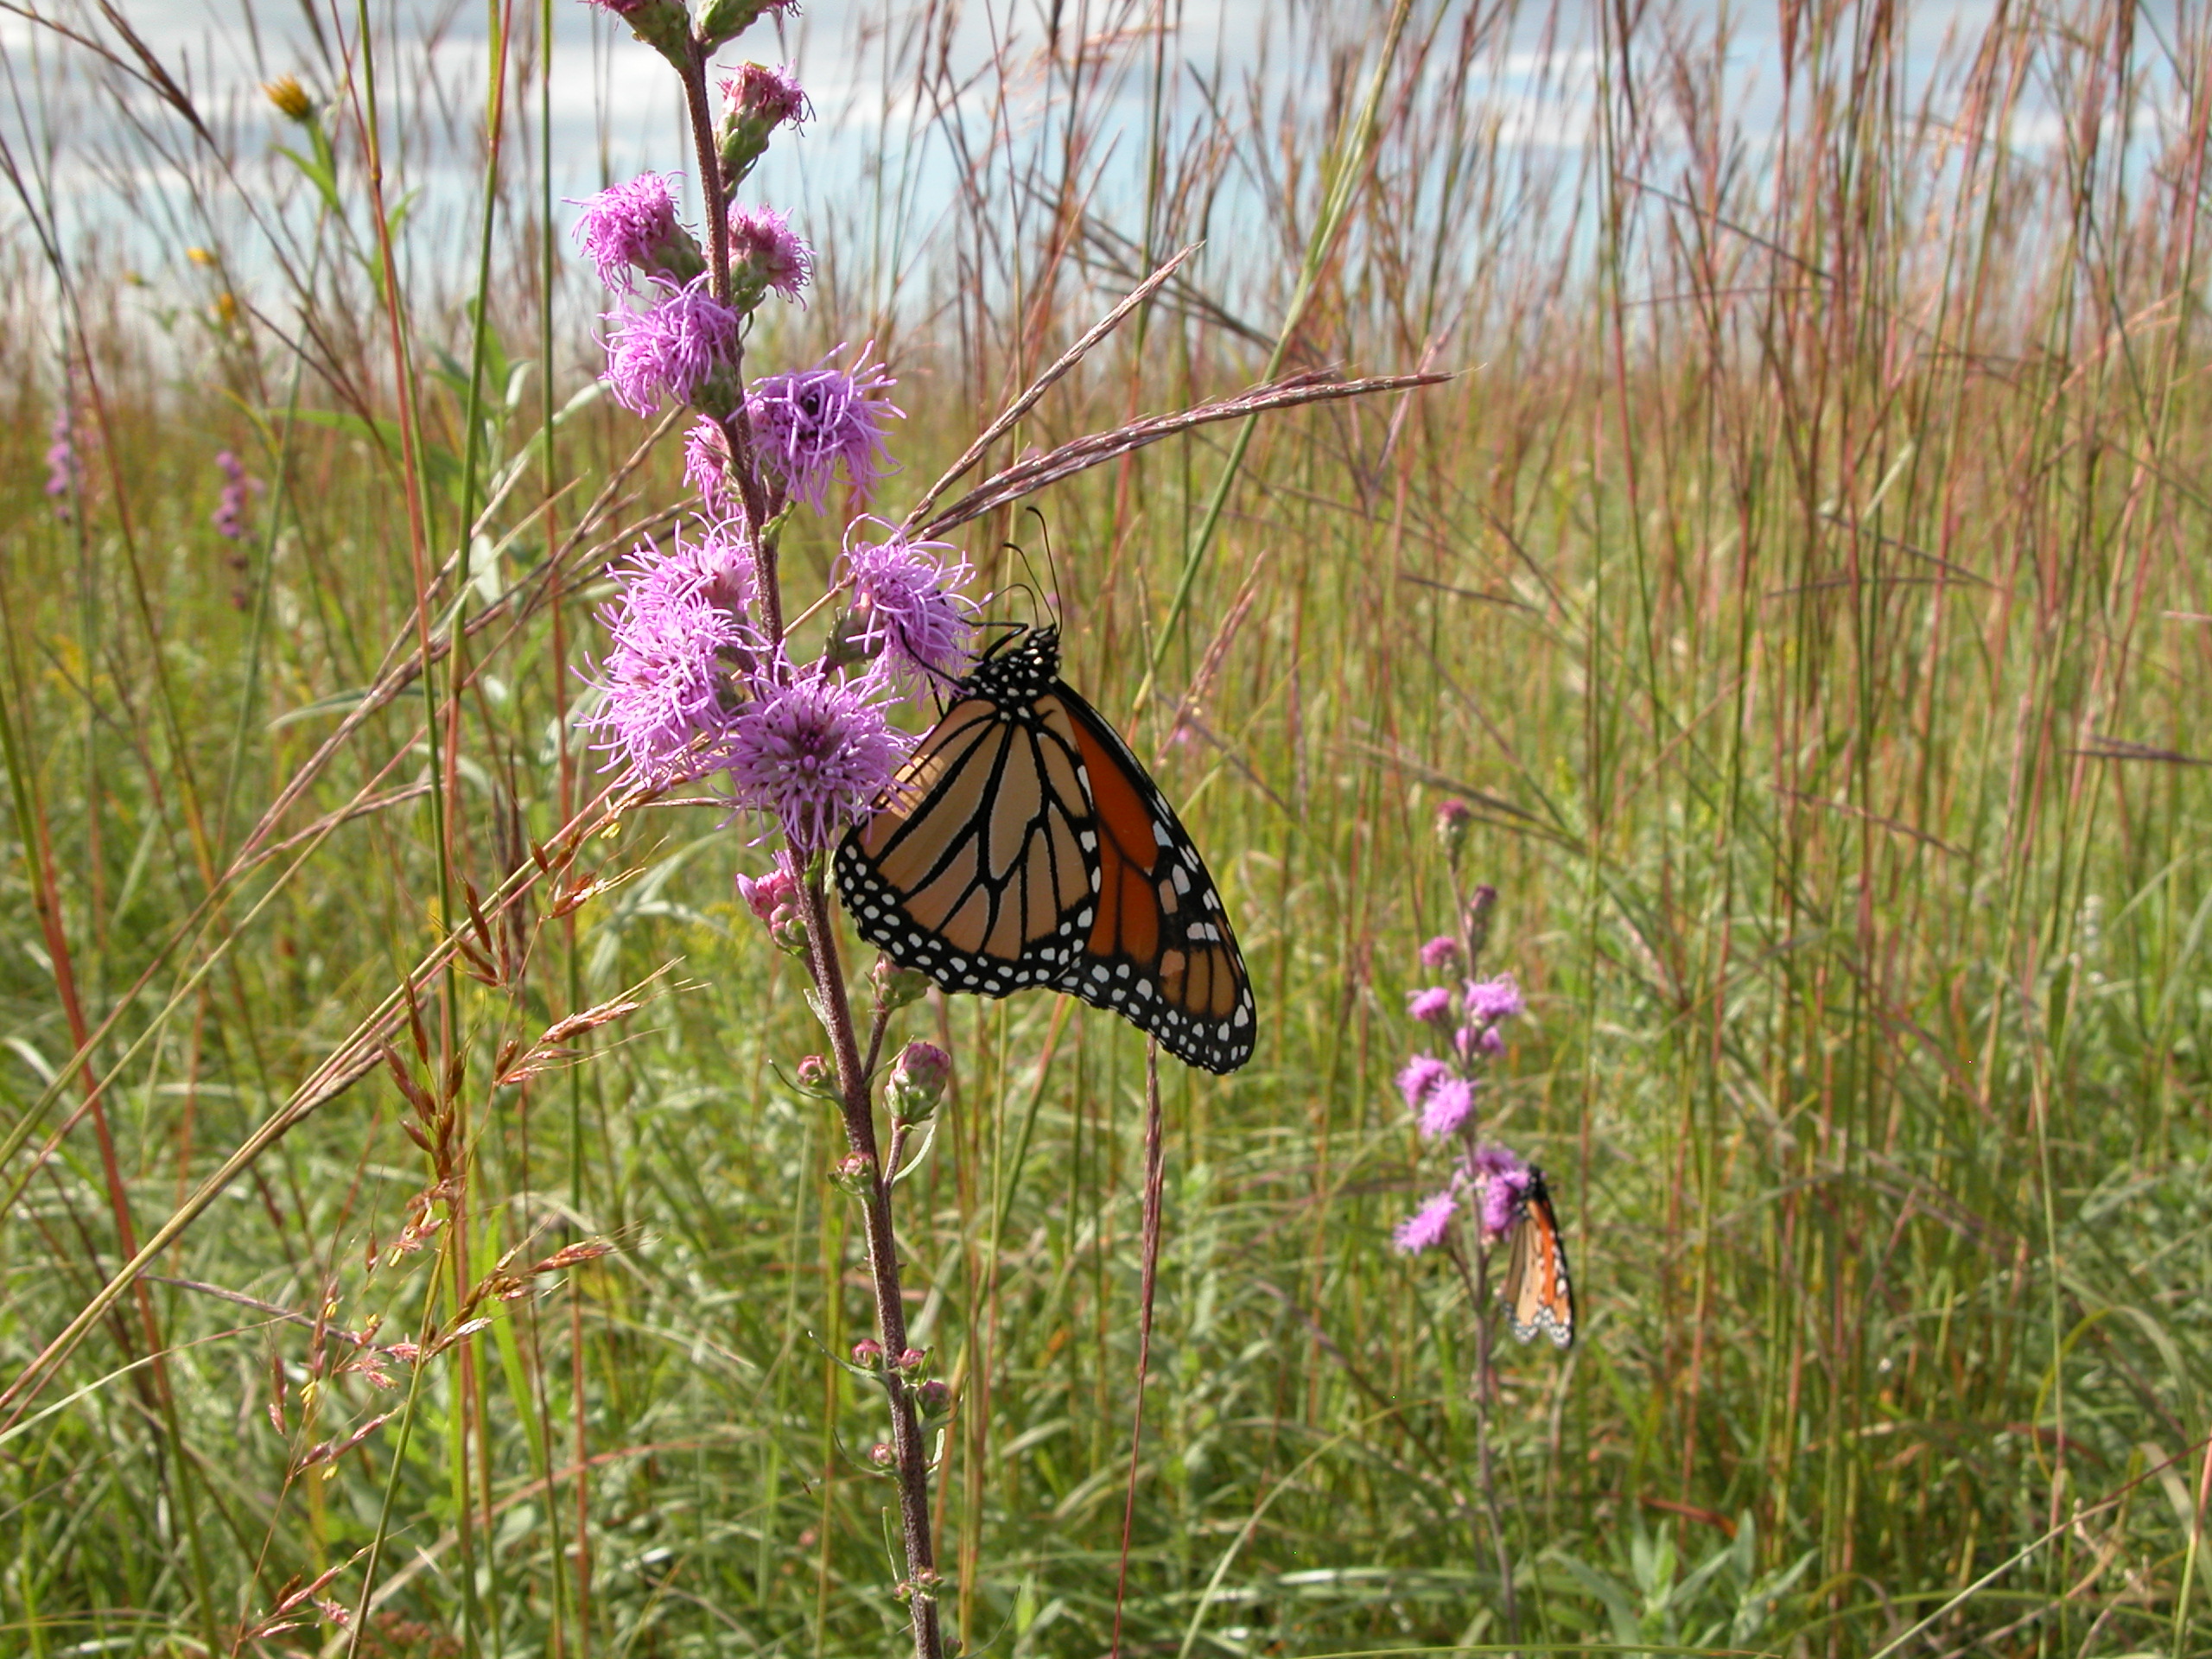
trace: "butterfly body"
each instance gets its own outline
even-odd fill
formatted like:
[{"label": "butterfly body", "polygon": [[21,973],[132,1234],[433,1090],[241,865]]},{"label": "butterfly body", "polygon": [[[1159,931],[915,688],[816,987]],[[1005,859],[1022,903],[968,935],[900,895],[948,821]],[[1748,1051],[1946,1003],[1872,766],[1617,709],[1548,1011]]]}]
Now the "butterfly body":
[{"label": "butterfly body", "polygon": [[1574,1299],[1565,1249],[1548,1191],[1540,1169],[1530,1167],[1528,1185],[1516,1201],[1511,1226],[1509,1262],[1502,1293],[1513,1336],[1526,1344],[1542,1333],[1562,1350],[1573,1341],[1575,1318]]},{"label": "butterfly body", "polygon": [[949,708],[866,821],[847,834],[835,858],[838,893],[861,933],[901,966],[921,970],[946,990],[996,997],[1035,986],[1062,990],[1130,1020],[1186,1062],[1225,1073],[1250,1058],[1257,1020],[1249,977],[1214,885],[1181,823],[1118,734],[1058,677],[1058,630],[1046,627],[989,655],[952,690]]}]

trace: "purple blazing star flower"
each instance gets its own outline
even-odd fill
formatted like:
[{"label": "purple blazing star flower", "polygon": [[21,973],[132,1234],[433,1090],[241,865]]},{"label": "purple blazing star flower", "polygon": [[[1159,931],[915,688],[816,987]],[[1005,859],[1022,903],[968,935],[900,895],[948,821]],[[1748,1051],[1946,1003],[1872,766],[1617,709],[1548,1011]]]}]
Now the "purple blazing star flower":
[{"label": "purple blazing star flower", "polygon": [[73,424],[66,403],[54,416],[49,429],[50,445],[44,456],[49,472],[43,489],[52,502],[57,517],[66,521],[71,517],[70,499],[77,487],[81,476],[73,445]]},{"label": "purple blazing star flower", "polygon": [[952,677],[964,665],[971,629],[969,602],[953,591],[971,575],[969,564],[944,543],[913,543],[880,520],[860,520],[853,528],[874,524],[886,534],[882,542],[849,542],[844,554],[845,576],[855,590],[850,610],[855,641],[867,656],[880,657],[889,671],[905,685],[931,677]]},{"label": "purple blazing star flower", "polygon": [[1510,1229],[1521,1199],[1531,1183],[1531,1173],[1525,1163],[1515,1154],[1503,1147],[1487,1144],[1477,1147],[1469,1160],[1482,1185],[1481,1227],[1485,1236],[1492,1241],[1503,1237]]},{"label": "purple blazing star flower", "polygon": [[685,545],[679,531],[674,552],[666,554],[641,542],[628,565],[611,571],[621,590],[599,613],[611,635],[608,651],[587,681],[602,694],[599,708],[578,723],[594,734],[593,746],[610,751],[610,766],[624,764],[643,782],[662,785],[700,775],[716,764],[728,738],[731,718],[726,698],[731,665],[747,661],[753,639],[737,609],[710,596],[715,561],[701,547]]},{"label": "purple blazing star flower", "polygon": [[1408,994],[1408,1014],[1415,1020],[1427,1022],[1438,1020],[1448,1015],[1453,1000],[1452,992],[1445,987],[1430,987]]},{"label": "purple blazing star flower", "polygon": [[673,176],[648,172],[626,183],[613,185],[583,200],[569,200],[583,209],[572,232],[584,254],[594,262],[600,281],[611,291],[626,295],[635,288],[635,272],[686,280],[698,273],[701,264],[696,248],[678,219]]},{"label": "purple blazing star flower", "polygon": [[1449,936],[1437,936],[1424,943],[1420,950],[1420,960],[1424,967],[1432,971],[1457,964],[1460,955],[1459,941]]},{"label": "purple blazing star flower", "polygon": [[881,682],[869,676],[853,682],[810,673],[779,681],[765,675],[755,677],[753,700],[734,717],[726,764],[735,807],[772,814],[779,821],[795,851],[804,856],[828,847],[843,828],[864,816],[871,802],[889,785],[901,757],[906,740],[886,722]]},{"label": "purple blazing star flower", "polygon": [[750,208],[733,204],[727,214],[734,284],[759,283],[759,290],[772,289],[789,300],[796,300],[811,276],[814,256],[811,248],[792,231],[785,215],[766,206]]},{"label": "purple blazing star flower", "polygon": [[689,581],[709,602],[741,616],[749,609],[755,594],[755,567],[753,545],[734,524],[694,520],[696,537],[687,540],[679,531],[671,547],[662,557],[671,582]]},{"label": "purple blazing star flower", "polygon": [[1398,1226],[1394,1234],[1394,1245],[1399,1253],[1408,1255],[1420,1254],[1442,1241],[1459,1203],[1457,1194],[1448,1189],[1430,1198],[1415,1213]]},{"label": "purple blazing star flower", "polygon": [[827,358],[810,370],[766,375],[753,382],[746,404],[759,457],[781,476],[791,496],[818,512],[839,461],[856,493],[865,498],[890,466],[882,429],[886,416],[905,416],[884,395],[896,383],[881,365],[868,364],[869,347],[864,347],[852,373],[830,367]]},{"label": "purple blazing star flower", "polygon": [[214,459],[226,480],[219,505],[210,521],[218,533],[229,539],[240,539],[246,534],[245,517],[251,493],[257,493],[262,486],[258,480],[250,476],[237,456],[230,450],[223,450]]},{"label": "purple blazing star flower", "polygon": [[657,413],[664,397],[681,404],[692,404],[718,373],[735,365],[739,353],[743,314],[712,298],[702,276],[680,286],[658,276],[652,279],[663,291],[663,296],[645,312],[621,310],[604,315],[617,327],[607,340],[607,382],[616,401],[632,412],[645,416]]},{"label": "purple blazing star flower", "polygon": [[1472,1016],[1491,1022],[1517,1016],[1525,1012],[1525,999],[1510,973],[1490,980],[1472,982],[1466,988],[1466,1008]]},{"label": "purple blazing star flower", "polygon": [[1418,1113],[1435,1090],[1451,1076],[1450,1067],[1443,1061],[1424,1054],[1413,1058],[1397,1072],[1396,1084],[1409,1109]]},{"label": "purple blazing star flower", "polygon": [[1433,1139],[1452,1135],[1467,1120],[1473,1109],[1473,1084],[1465,1078],[1452,1077],[1437,1085],[1424,1103],[1420,1119],[1420,1130],[1424,1136]]}]

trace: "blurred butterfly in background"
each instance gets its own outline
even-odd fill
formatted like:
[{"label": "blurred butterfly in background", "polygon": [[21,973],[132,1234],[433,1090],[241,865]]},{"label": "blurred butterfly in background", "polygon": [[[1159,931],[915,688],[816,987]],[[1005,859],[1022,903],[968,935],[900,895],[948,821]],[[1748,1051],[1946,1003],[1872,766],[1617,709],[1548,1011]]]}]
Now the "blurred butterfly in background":
[{"label": "blurred butterfly in background", "polygon": [[837,891],[861,933],[899,966],[920,970],[945,990],[999,998],[1031,986],[1061,990],[1128,1019],[1184,1062],[1225,1074],[1252,1056],[1257,1020],[1249,978],[1213,882],[1183,825],[1140,762],[1097,712],[1059,678],[1058,630],[1048,626],[998,640],[970,674],[952,686],[950,705],[863,823],[847,833],[835,854]]},{"label": "blurred butterfly in background", "polygon": [[1527,1185],[1517,1198],[1511,1224],[1509,1263],[1501,1294],[1514,1337],[1526,1344],[1543,1333],[1562,1350],[1573,1343],[1575,1318],[1573,1294],[1565,1249],[1553,1205],[1541,1171],[1531,1166]]}]

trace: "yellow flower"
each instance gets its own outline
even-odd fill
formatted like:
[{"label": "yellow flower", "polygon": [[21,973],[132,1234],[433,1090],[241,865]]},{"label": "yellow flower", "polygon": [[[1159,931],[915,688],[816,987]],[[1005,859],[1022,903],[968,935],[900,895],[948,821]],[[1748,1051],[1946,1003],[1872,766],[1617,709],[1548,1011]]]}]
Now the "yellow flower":
[{"label": "yellow flower", "polygon": [[315,106],[312,99],[296,77],[288,74],[263,86],[264,94],[279,112],[292,121],[303,124],[313,117]]}]

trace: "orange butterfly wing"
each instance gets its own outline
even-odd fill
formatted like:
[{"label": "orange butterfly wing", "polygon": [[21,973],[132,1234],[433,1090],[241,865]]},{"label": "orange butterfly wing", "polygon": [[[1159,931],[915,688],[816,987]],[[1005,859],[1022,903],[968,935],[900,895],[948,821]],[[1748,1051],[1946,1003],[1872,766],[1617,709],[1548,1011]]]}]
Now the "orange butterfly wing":
[{"label": "orange butterfly wing", "polygon": [[865,823],[842,841],[835,861],[839,894],[864,936],[900,965],[924,971],[945,989],[998,997],[1030,986],[1050,985],[1129,1019],[1185,1062],[1226,1073],[1250,1058],[1257,1021],[1249,980],[1214,885],[1182,823],[1116,733],[1058,676],[1057,633],[1048,628],[979,666]]},{"label": "orange butterfly wing", "polygon": [[1513,1335],[1524,1344],[1543,1333],[1562,1350],[1573,1343],[1576,1314],[1571,1279],[1555,1212],[1540,1169],[1531,1169],[1529,1184],[1516,1206],[1508,1271],[1502,1292]]},{"label": "orange butterfly wing", "polygon": [[1245,1064],[1253,1052],[1257,1017],[1249,978],[1212,880],[1180,820],[1116,733],[1071,690],[1059,684],[1042,707],[1049,722],[1057,712],[1066,720],[1083,758],[1097,829],[1098,904],[1080,956],[1060,981],[1060,988],[1129,1019],[1183,1060],[1224,1074]]}]

